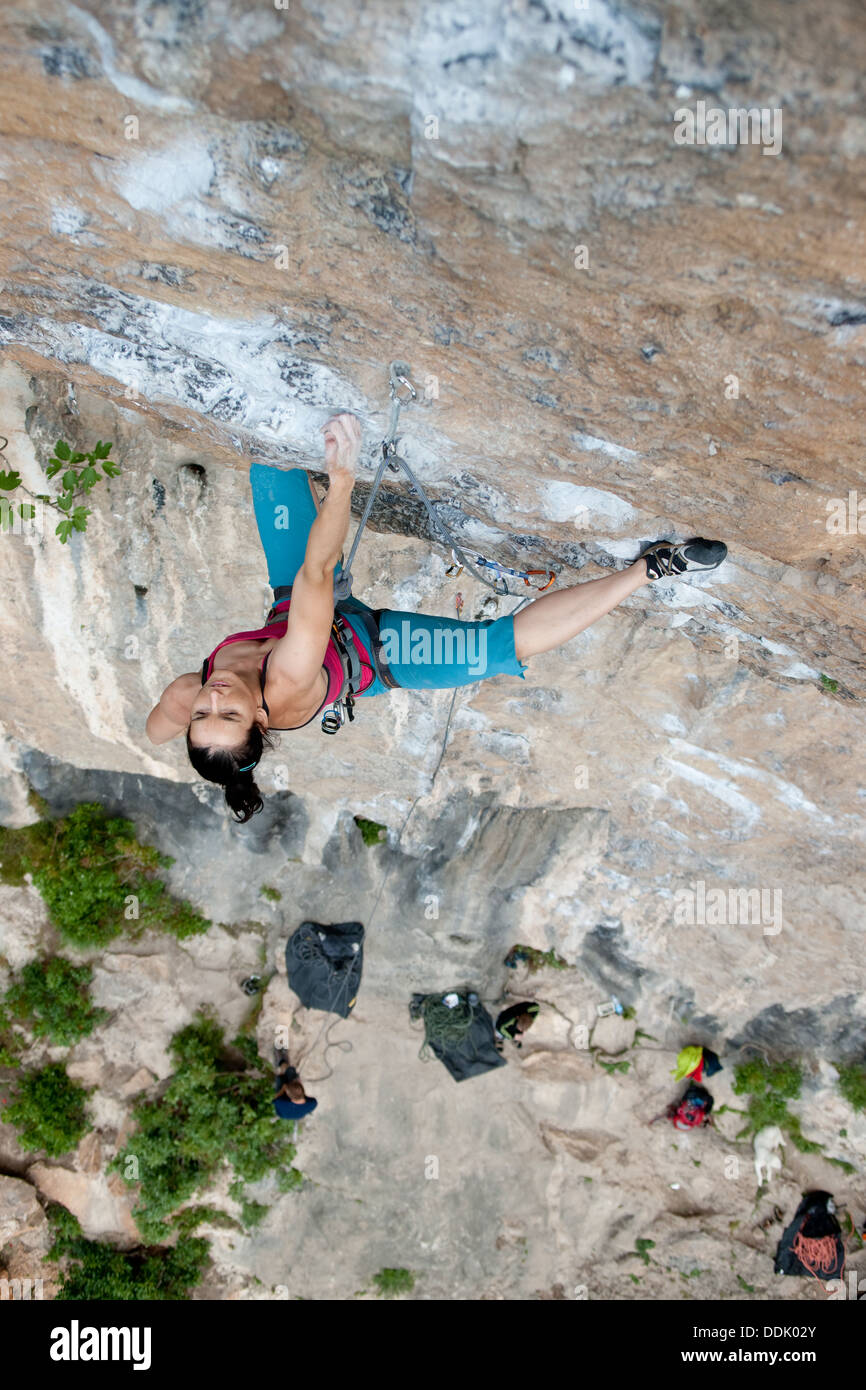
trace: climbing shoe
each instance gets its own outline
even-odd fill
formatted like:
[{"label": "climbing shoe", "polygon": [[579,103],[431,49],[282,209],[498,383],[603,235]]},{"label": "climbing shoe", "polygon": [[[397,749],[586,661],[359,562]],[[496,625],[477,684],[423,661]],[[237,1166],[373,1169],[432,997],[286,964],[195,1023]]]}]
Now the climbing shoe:
[{"label": "climbing shoe", "polygon": [[648,576],[652,580],[667,577],[675,578],[687,573],[705,572],[717,568],[727,556],[727,547],[723,542],[697,538],[685,542],[661,541],[648,548],[642,555],[646,562]]}]

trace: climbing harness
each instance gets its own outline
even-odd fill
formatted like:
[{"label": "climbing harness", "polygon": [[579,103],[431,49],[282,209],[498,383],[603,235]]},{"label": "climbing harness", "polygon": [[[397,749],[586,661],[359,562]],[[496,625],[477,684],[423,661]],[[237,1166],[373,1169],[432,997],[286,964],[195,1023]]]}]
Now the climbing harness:
[{"label": "climbing harness", "polygon": [[335,612],[332,627],[332,635],[343,669],[343,683],[340,693],[322,715],[321,728],[326,734],[335,734],[341,729],[346,721],[353,722],[355,697],[360,691],[360,682],[364,664],[361,659],[352,630],[339,612]]},{"label": "climbing harness", "polygon": [[[348,598],[352,591],[352,563],[386,471],[398,472],[402,469],[425,508],[432,532],[438,536],[451,554],[452,564],[445,573],[454,578],[466,569],[497,595],[509,595],[508,578],[520,579],[526,586],[544,592],[554,581],[557,573],[546,570],[522,570],[504,566],[481,555],[467,557],[448,527],[436,510],[410,465],[397,451],[397,427],[402,407],[418,399],[418,394],[411,381],[411,368],[406,362],[394,361],[389,367],[389,390],[391,409],[388,431],[381,445],[382,455],[345,567],[335,579],[335,600]],[[482,572],[486,569],[493,571],[497,577],[492,579]]]}]

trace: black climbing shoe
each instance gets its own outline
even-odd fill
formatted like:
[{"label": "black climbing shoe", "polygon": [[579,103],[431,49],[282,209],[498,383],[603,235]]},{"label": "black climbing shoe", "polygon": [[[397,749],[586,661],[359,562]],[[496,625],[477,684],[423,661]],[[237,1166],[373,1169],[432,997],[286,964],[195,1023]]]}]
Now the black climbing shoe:
[{"label": "black climbing shoe", "polygon": [[727,546],[722,542],[698,538],[694,538],[685,542],[661,541],[648,548],[641,557],[645,559],[649,578],[653,580],[665,577],[677,578],[686,573],[706,572],[717,568],[727,556]]},{"label": "black climbing shoe", "polygon": [[283,1048],[274,1047],[274,1070],[278,1073],[282,1071],[289,1063],[289,1055],[287,1049]]}]

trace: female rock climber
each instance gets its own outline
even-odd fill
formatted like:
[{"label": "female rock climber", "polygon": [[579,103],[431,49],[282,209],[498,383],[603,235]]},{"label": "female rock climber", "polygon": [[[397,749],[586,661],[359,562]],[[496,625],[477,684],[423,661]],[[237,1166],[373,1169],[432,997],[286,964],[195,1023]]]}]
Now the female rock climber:
[{"label": "female rock climber", "polygon": [[717,568],[727,553],[719,541],[658,542],[622,571],[539,597],[519,613],[476,623],[388,610],[374,611],[353,597],[334,604],[334,583],[350,521],[350,502],[362,436],[356,417],[340,413],[323,426],[329,489],[320,508],[307,473],[253,464],[250,477],[256,518],[275,600],[263,628],[229,635],[212,651],[200,672],[183,674],[169,684],[145,724],[150,741],[159,745],[184,732],[191,764],[203,777],[224,786],[226,802],[239,822],[245,822],[264,805],[253,775],[265,748],[273,747],[271,731],[292,731],[308,725],[321,711],[326,732],[340,726],[344,704],[352,718],[353,695],[373,696],[393,688],[450,689],[501,674],[522,676],[528,658],[562,645],[600,619],[624,599],[652,580]]}]

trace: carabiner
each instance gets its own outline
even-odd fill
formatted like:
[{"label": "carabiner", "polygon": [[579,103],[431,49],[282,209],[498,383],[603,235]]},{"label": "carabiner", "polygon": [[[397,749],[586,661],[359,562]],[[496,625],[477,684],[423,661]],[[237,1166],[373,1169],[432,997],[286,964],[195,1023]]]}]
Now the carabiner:
[{"label": "carabiner", "polygon": [[452,559],[452,563],[446,570],[446,577],[458,577],[462,573],[464,568],[463,564],[459,559],[453,547],[451,553]]},{"label": "carabiner", "polygon": [[[389,370],[389,391],[391,398],[398,401],[402,404],[406,404],[411,400],[417,400],[417,392],[410,379],[411,373],[411,368],[409,364],[400,361],[391,363]],[[408,391],[408,396],[401,398],[399,394],[401,387]]]},{"label": "carabiner", "polygon": [[335,734],[342,728],[345,721],[342,710],[338,701],[333,706],[324,712],[322,716],[321,725],[322,731],[331,735]]},{"label": "carabiner", "polygon": [[[540,593],[545,592],[554,582],[556,578],[556,573],[552,571],[536,570],[528,570],[523,577],[526,585]],[[546,576],[546,583],[539,585],[531,583],[532,576]]]}]

